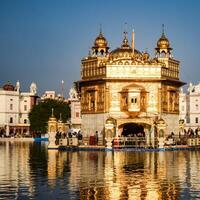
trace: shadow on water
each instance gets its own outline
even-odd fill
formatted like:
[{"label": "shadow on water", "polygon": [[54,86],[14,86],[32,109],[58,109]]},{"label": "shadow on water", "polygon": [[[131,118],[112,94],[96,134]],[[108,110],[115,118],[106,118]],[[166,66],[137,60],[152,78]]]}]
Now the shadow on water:
[{"label": "shadow on water", "polygon": [[9,142],[2,142],[0,145],[1,158],[0,167],[0,199],[79,199],[103,199],[107,200],[142,199],[148,200],[165,199],[196,199],[200,198],[199,189],[200,191],[200,181],[197,175],[200,169],[200,152],[196,151],[154,152],[68,152],[52,150],[47,151],[47,143]]}]

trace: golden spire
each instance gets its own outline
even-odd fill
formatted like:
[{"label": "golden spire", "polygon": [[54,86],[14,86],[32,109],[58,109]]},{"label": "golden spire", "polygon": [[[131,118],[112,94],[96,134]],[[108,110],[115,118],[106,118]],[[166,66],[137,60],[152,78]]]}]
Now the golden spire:
[{"label": "golden spire", "polygon": [[170,48],[170,44],[168,39],[166,38],[164,30],[164,24],[162,24],[162,34],[157,43],[157,48],[164,49]]},{"label": "golden spire", "polygon": [[56,119],[54,115],[54,108],[52,108],[51,111],[51,118],[50,116],[49,121],[56,121]]},{"label": "golden spire", "polygon": [[62,113],[60,113],[60,117],[59,122],[62,122]]},{"label": "golden spire", "polygon": [[125,29],[123,33],[124,33],[124,37],[121,47],[124,48],[130,48],[129,44],[128,43],[128,39],[127,34],[128,36],[127,27],[127,23],[125,23]]},{"label": "golden spire", "polygon": [[128,35],[127,28],[127,23],[125,22],[124,37],[124,40],[128,42],[127,35]]},{"label": "golden spire", "polygon": [[52,112],[51,117],[54,117],[54,108],[52,108]]},{"label": "golden spire", "polygon": [[102,34],[102,24],[100,22],[100,34]]},{"label": "golden spire", "polygon": [[164,30],[164,24],[162,24],[162,37],[165,37]]}]

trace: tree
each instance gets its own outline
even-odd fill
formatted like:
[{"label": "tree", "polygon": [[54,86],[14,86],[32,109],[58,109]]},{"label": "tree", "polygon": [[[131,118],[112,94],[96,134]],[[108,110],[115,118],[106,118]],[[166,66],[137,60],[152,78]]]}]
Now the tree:
[{"label": "tree", "polygon": [[70,115],[70,108],[68,104],[63,101],[50,99],[48,99],[44,101],[39,103],[33,107],[29,114],[30,126],[31,131],[37,132],[40,131],[41,133],[45,133],[47,132],[48,120],[52,113],[52,107],[54,110],[54,115],[58,121],[60,118],[60,113],[62,117],[62,121],[65,122],[69,119]]}]

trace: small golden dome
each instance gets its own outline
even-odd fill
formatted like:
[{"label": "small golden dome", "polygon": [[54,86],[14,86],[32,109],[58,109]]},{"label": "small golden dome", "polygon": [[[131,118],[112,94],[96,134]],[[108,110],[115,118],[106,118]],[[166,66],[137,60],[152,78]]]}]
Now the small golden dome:
[{"label": "small golden dome", "polygon": [[148,52],[146,50],[143,54],[144,59],[147,60],[148,60],[150,56]]},{"label": "small golden dome", "polygon": [[164,34],[163,34],[159,40],[158,40],[157,44],[157,48],[164,49],[170,48],[170,44],[168,39],[166,38]]},{"label": "small golden dome", "polygon": [[110,117],[106,120],[106,124],[115,124],[116,120],[114,118]]},{"label": "small golden dome", "polygon": [[170,48],[170,43],[168,39],[166,37],[164,33],[164,23],[162,26],[162,34],[160,38],[157,43],[157,48],[164,49]]},{"label": "small golden dome", "polygon": [[100,33],[97,38],[96,38],[94,43],[94,47],[98,47],[103,48],[107,47],[107,40],[106,39],[101,32]]},{"label": "small golden dome", "polygon": [[[128,57],[132,57],[133,51],[133,49],[130,47],[127,36],[127,32],[124,32],[124,38],[122,42],[121,47],[118,48],[113,50],[111,53],[111,56],[124,57],[124,56]],[[135,54],[141,54],[141,52],[136,49],[134,49],[134,55]]]}]

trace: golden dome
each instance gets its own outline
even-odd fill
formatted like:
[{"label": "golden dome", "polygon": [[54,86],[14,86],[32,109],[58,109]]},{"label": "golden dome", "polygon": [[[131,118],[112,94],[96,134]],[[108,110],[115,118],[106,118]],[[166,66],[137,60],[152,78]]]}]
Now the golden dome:
[{"label": "golden dome", "polygon": [[94,43],[94,47],[98,47],[103,48],[107,47],[107,40],[106,39],[101,32],[100,33],[97,38],[96,38]]},{"label": "golden dome", "polygon": [[106,124],[115,124],[116,120],[114,118],[110,117],[108,117],[106,121]]},{"label": "golden dome", "polygon": [[[128,54],[129,56],[130,57],[131,57],[133,52],[132,48],[116,48],[118,49],[114,49],[111,53],[111,55],[116,55],[120,57],[123,57],[125,55],[123,54]],[[136,49],[134,49],[134,54],[141,54],[141,52]]]},{"label": "golden dome", "polygon": [[164,49],[170,48],[170,43],[168,39],[166,37],[164,33],[164,23],[162,26],[162,34],[160,38],[157,43],[157,48]]},{"label": "golden dome", "polygon": [[[132,56],[133,50],[130,46],[128,42],[127,35],[126,36],[127,32],[124,32],[124,39],[123,39],[121,47],[113,50],[111,53],[111,55],[117,55],[115,56],[123,57],[124,55],[128,55],[130,57]],[[141,54],[141,52],[136,49],[134,49],[134,54]]]},{"label": "golden dome", "polygon": [[163,34],[159,40],[158,40],[157,44],[157,48],[164,49],[170,48],[170,44],[168,39],[166,38],[164,34]]}]

